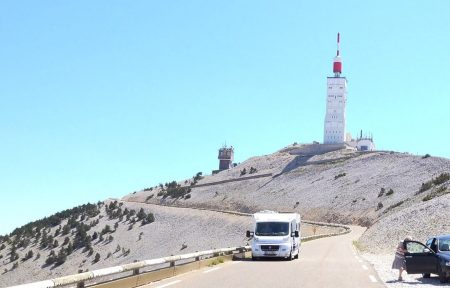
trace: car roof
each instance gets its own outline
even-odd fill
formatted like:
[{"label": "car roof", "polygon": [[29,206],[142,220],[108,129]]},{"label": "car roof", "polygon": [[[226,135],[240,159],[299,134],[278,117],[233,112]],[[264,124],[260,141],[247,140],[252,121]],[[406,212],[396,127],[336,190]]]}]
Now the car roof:
[{"label": "car roof", "polygon": [[429,239],[437,238],[439,240],[449,240],[450,238],[450,234],[446,235],[441,235],[432,237]]}]

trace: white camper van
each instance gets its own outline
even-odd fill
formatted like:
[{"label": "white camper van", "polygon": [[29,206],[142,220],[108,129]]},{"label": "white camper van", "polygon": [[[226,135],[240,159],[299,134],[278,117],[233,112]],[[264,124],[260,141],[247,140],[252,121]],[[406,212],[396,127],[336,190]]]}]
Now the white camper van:
[{"label": "white camper van", "polygon": [[252,259],[255,260],[261,257],[282,257],[291,260],[294,258],[298,258],[301,242],[300,237],[300,215],[297,213],[280,213],[272,211],[261,211],[253,215],[254,221],[254,231],[247,231],[247,237],[253,237],[252,242]]}]

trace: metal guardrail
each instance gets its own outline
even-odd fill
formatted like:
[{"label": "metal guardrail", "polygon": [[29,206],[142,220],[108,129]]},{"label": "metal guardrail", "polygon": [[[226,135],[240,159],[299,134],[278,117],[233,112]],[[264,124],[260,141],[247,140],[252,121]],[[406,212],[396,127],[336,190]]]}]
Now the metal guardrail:
[{"label": "metal guardrail", "polygon": [[140,269],[155,265],[169,263],[171,267],[175,266],[176,261],[185,260],[195,258],[195,261],[199,261],[200,257],[212,255],[215,256],[219,256],[225,254],[232,254],[235,252],[243,252],[248,251],[252,248],[249,246],[244,246],[240,247],[235,247],[218,249],[178,255],[155,259],[141,261],[124,265],[105,268],[73,275],[65,276],[48,280],[14,286],[8,288],[49,288],[77,284],[78,287],[84,287],[84,282],[97,278],[105,276],[109,276],[123,272],[132,271],[134,276],[138,274]]}]

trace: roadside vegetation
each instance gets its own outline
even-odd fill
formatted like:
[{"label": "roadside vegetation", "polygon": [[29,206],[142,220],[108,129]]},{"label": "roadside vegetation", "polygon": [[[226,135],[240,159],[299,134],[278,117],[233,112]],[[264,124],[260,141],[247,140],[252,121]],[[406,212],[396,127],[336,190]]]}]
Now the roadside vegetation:
[{"label": "roadside vegetation", "polygon": [[[7,260],[6,264],[10,264],[11,269],[5,268],[4,273],[17,269],[22,262],[35,261],[41,258],[41,254],[45,257],[42,268],[48,267],[53,268],[64,264],[74,252],[84,254],[85,261],[91,257],[92,264],[101,261],[101,254],[94,250],[97,245],[107,245],[114,241],[114,235],[121,225],[138,225],[143,226],[155,222],[154,214],[146,212],[142,208],[138,211],[122,207],[123,203],[114,201],[107,204],[102,202],[82,205],[56,213],[50,216],[27,224],[16,229],[8,235],[0,236],[0,258],[6,258],[2,252],[7,252]],[[117,257],[130,255],[131,250],[117,245],[115,253]],[[105,217],[114,221],[114,225],[99,227],[100,219]],[[108,253],[107,258],[111,257],[113,253]],[[117,254],[120,250],[123,254]],[[142,231],[139,238],[142,238]]]}]

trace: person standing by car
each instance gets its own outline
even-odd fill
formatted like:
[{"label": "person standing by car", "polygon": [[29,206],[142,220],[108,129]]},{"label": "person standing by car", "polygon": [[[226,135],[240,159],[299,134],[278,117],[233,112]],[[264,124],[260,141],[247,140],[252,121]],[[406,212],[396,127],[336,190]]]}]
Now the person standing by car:
[{"label": "person standing by car", "polygon": [[399,270],[399,274],[398,281],[402,281],[403,280],[402,275],[403,271],[406,270],[406,263],[405,258],[406,246],[405,242],[410,240],[411,242],[412,238],[408,236],[404,240],[399,242],[397,249],[395,253],[395,257],[392,265],[392,269],[397,269]]}]

